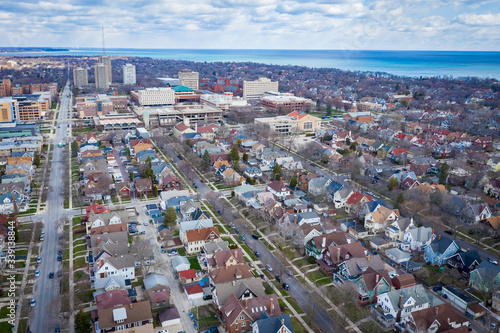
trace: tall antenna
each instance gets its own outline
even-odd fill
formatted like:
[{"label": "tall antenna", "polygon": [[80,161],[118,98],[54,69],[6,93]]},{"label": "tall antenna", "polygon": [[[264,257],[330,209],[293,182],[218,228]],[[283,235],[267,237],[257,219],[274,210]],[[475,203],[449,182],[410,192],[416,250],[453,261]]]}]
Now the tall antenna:
[{"label": "tall antenna", "polygon": [[104,29],[102,24],[102,35],[103,51],[103,55],[105,55],[105,46],[104,33]]}]

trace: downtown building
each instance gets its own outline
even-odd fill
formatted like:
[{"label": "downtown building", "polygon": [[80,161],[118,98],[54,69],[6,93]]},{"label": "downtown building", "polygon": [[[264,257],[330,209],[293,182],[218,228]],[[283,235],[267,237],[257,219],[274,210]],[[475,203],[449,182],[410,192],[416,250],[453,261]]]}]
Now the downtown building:
[{"label": "downtown building", "polygon": [[171,105],[175,104],[176,99],[174,89],[170,88],[163,87],[159,88],[148,88],[140,90],[132,91],[130,92],[132,99],[136,102],[141,106],[158,106]]},{"label": "downtown building", "polygon": [[262,105],[271,110],[277,111],[281,111],[281,113],[289,113],[295,111],[300,112],[304,112],[311,109],[313,102],[309,99],[295,96],[290,93],[266,92],[264,96],[260,100]]},{"label": "downtown building", "polygon": [[109,85],[108,72],[106,65],[102,64],[103,63],[99,63],[95,65],[95,85],[96,89],[101,90],[105,90],[109,89]]},{"label": "downtown building", "polygon": [[76,87],[87,87],[88,85],[88,72],[86,68],[78,67],[73,69],[73,85]]},{"label": "downtown building", "polygon": [[279,87],[279,82],[272,82],[270,79],[262,77],[255,81],[244,81],[243,86],[243,98],[247,100],[257,100],[261,98],[265,92],[277,92]]},{"label": "downtown building", "polygon": [[127,96],[109,96],[105,94],[97,94],[89,97],[82,96],[76,98],[76,108],[80,119],[91,119],[98,116],[104,115],[121,110],[127,110]]},{"label": "downtown building", "polygon": [[126,85],[136,85],[136,68],[134,65],[130,64],[127,64],[122,67],[123,75],[123,84]]},{"label": "downtown building", "polygon": [[199,74],[200,73],[189,70],[183,70],[179,72],[178,73],[179,81],[179,85],[181,85],[190,88],[194,90],[199,90]]}]

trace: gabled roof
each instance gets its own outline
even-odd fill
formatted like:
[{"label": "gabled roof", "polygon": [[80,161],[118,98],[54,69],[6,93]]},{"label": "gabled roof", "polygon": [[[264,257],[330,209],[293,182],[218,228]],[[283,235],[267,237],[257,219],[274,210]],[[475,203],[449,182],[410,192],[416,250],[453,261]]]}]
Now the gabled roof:
[{"label": "gabled roof", "polygon": [[169,286],[169,283],[167,279],[164,275],[158,274],[153,273],[144,278],[143,282],[146,290],[148,290],[158,285],[167,286]]},{"label": "gabled roof", "polygon": [[225,251],[221,251],[214,253],[213,257],[216,263],[217,268],[225,266],[227,261],[233,258],[236,260],[237,264],[241,264],[245,262],[243,255],[242,249],[240,248],[236,248],[238,249],[234,249]]},{"label": "gabled roof", "polygon": [[425,242],[429,240],[432,236],[432,228],[428,227],[423,227],[413,228],[406,232],[410,233],[414,241],[421,242]]},{"label": "gabled roof", "polygon": [[[347,238],[345,233],[341,231],[337,232],[334,232],[314,237],[313,240],[316,247],[318,249],[326,248],[333,245],[334,246],[342,245],[347,244]],[[325,244],[324,246],[322,245]]]},{"label": "gabled roof", "polygon": [[233,295],[228,298],[224,304],[220,309],[223,317],[228,325],[231,326],[240,316],[243,313],[253,321],[259,318],[263,312],[267,312],[270,315],[281,315],[281,311],[276,294],[270,294],[247,299],[240,301]]},{"label": "gabled roof", "polygon": [[459,248],[458,244],[453,240],[450,239],[446,237],[438,237],[434,239],[434,240],[430,245],[434,253],[438,253],[442,254],[443,253],[454,243],[456,244],[458,248]]},{"label": "gabled roof", "polygon": [[142,302],[131,303],[125,306],[98,310],[99,324],[100,329],[107,329],[116,327],[116,322],[113,315],[119,309],[124,312],[125,316],[125,320],[120,324],[125,325],[148,320],[152,320],[152,317],[150,303],[149,301],[140,301]]},{"label": "gabled roof", "polygon": [[369,195],[364,195],[356,191],[354,191],[348,198],[346,202],[346,204],[351,205],[356,205],[365,197],[369,200],[367,201],[371,201],[371,196]]},{"label": "gabled roof", "polygon": [[257,296],[261,296],[265,295],[265,290],[263,284],[263,280],[259,278],[255,277],[248,279],[240,280],[223,283],[221,283],[216,286],[217,292],[217,296],[219,304],[224,304],[229,297],[233,294],[238,300],[242,297],[245,292],[249,291],[252,295]]},{"label": "gabled roof", "polygon": [[[205,241],[207,240],[220,238],[219,230],[218,227],[214,226],[214,227],[203,228],[199,228],[192,230],[190,230],[186,231],[186,236],[187,242],[201,241]],[[212,239],[211,235],[214,235]]]},{"label": "gabled roof", "polygon": [[416,326],[420,330],[427,331],[433,323],[437,321],[439,324],[438,333],[443,332],[452,331],[456,326],[464,324],[469,322],[469,319],[463,315],[457,312],[450,303],[444,303],[437,306],[431,307],[413,312],[409,315],[411,315]]},{"label": "gabled roof", "polygon": [[[366,257],[365,254],[365,249],[360,242],[355,242],[336,246],[332,246],[328,247],[333,264],[337,264],[345,260],[348,260],[352,258],[362,258]],[[339,255],[339,260],[337,260],[337,255]]]},{"label": "gabled roof", "polygon": [[96,295],[95,298],[97,309],[100,310],[118,306],[130,304],[132,302],[128,296],[128,290],[112,290]]},{"label": "gabled roof", "polygon": [[278,193],[290,191],[290,188],[280,181],[276,180],[273,180],[267,185],[276,192]]},{"label": "gabled roof", "polygon": [[290,316],[289,314],[273,317],[268,317],[267,313],[263,313],[255,323],[257,325],[259,333],[273,333],[284,332],[280,329],[284,326],[292,333],[294,332]]},{"label": "gabled roof", "polygon": [[201,293],[203,293],[203,290],[200,284],[193,284],[191,285],[185,285],[184,287],[187,294],[190,295]]},{"label": "gabled roof", "polygon": [[385,280],[388,285],[388,286],[392,286],[392,282],[388,273],[386,270],[377,271],[371,267],[368,267],[365,271],[360,278],[361,280],[361,277],[364,281],[365,286],[367,290],[371,290],[375,289],[375,288],[381,280]]},{"label": "gabled roof", "polygon": [[195,269],[189,269],[187,270],[186,270],[178,272],[179,278],[188,279],[192,279],[196,278],[196,274]]},{"label": "gabled roof", "polygon": [[214,284],[223,283],[233,281],[246,279],[255,277],[250,267],[245,263],[241,264],[228,266],[212,270],[209,274]]},{"label": "gabled roof", "polygon": [[413,307],[420,306],[430,302],[429,297],[427,293],[422,285],[416,285],[406,288],[404,288],[386,293],[393,308],[396,311],[404,309],[399,307],[400,296],[403,295],[402,302],[403,306],[411,297],[415,302]]},{"label": "gabled roof", "polygon": [[477,272],[481,277],[483,280],[490,281],[494,281],[494,280],[500,272],[500,267],[494,264],[493,264],[486,260],[483,260],[473,271],[473,272]]}]

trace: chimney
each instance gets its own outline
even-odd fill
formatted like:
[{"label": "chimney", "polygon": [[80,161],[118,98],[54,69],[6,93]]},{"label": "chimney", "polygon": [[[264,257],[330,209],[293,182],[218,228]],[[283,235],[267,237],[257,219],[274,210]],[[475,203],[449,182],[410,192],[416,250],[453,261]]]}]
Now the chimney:
[{"label": "chimney", "polygon": [[284,319],[281,319],[281,325],[284,325]]},{"label": "chimney", "polygon": [[337,262],[341,261],[340,260],[340,247],[337,247]]},{"label": "chimney", "polygon": [[375,278],[376,285],[379,281],[379,274],[376,274],[376,280]]},{"label": "chimney", "polygon": [[248,299],[245,299],[245,308],[249,307],[248,306]]},{"label": "chimney", "polygon": [[282,185],[283,187],[284,185],[284,183],[282,177],[280,177],[280,182]]},{"label": "chimney", "polygon": [[236,250],[234,254],[234,255],[237,260],[238,256],[238,251]]},{"label": "chimney", "polygon": [[134,308],[133,307],[133,303],[130,303],[129,306],[130,309]]},{"label": "chimney", "polygon": [[432,234],[434,234],[435,230],[436,229],[432,229]]},{"label": "chimney", "polygon": [[115,252],[115,260],[118,256]]},{"label": "chimney", "polygon": [[438,238],[439,241],[441,239],[441,235],[439,235]]},{"label": "chimney", "polygon": [[370,261],[370,255],[371,254],[367,255],[367,261]]},{"label": "chimney", "polygon": [[270,301],[270,311],[269,315],[272,316],[273,308],[273,299],[271,296]]},{"label": "chimney", "polygon": [[297,216],[295,213],[294,220],[294,224],[297,224]]},{"label": "chimney", "polygon": [[436,318],[438,316],[439,308],[438,307],[434,307],[435,313]]},{"label": "chimney", "polygon": [[324,248],[325,248],[326,244],[326,237],[323,237],[322,242],[322,243],[321,247]]},{"label": "chimney", "polygon": [[97,245],[99,245],[101,241],[101,238],[99,237],[97,237]]},{"label": "chimney", "polygon": [[399,305],[398,303],[400,310],[403,306],[403,294],[401,293],[399,297]]}]

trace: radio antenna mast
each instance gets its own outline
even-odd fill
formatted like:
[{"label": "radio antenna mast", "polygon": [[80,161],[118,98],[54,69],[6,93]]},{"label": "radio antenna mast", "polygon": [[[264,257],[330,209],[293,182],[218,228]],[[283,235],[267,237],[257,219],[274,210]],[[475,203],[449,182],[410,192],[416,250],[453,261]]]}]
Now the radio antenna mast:
[{"label": "radio antenna mast", "polygon": [[102,24],[102,38],[103,48],[102,46],[103,50],[103,55],[105,55],[105,46],[104,33],[104,29]]}]

